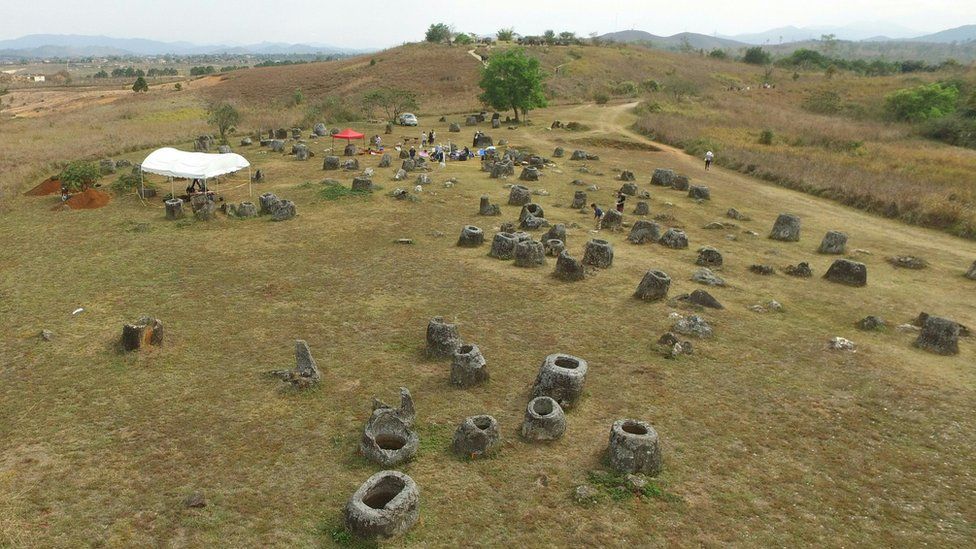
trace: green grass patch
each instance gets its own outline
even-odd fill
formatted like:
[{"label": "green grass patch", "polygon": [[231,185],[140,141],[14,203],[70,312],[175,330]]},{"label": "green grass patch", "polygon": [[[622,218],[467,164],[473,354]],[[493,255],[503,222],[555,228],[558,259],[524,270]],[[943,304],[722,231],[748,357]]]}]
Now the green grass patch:
[{"label": "green grass patch", "polygon": [[337,200],[348,197],[368,197],[371,193],[367,191],[357,191],[339,184],[328,184],[319,191],[319,196],[326,200]]}]

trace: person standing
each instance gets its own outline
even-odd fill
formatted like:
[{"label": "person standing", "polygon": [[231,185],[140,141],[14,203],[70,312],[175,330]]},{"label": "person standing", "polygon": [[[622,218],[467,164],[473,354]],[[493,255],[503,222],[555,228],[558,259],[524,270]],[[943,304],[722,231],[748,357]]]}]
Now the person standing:
[{"label": "person standing", "polygon": [[704,160],[705,162],[705,170],[707,171],[709,170],[714,158],[714,153],[710,150],[708,150],[705,154]]},{"label": "person standing", "polygon": [[412,145],[409,150],[409,156],[411,160],[415,159],[417,152],[416,150]]},{"label": "person standing", "polygon": [[618,192],[616,206],[616,210],[622,214],[624,211],[626,196],[623,192]]},{"label": "person standing", "polygon": [[591,203],[591,207],[594,213],[595,225],[597,229],[600,229],[603,216],[603,211],[595,203]]},{"label": "person standing", "polygon": [[421,146],[422,148],[426,147],[427,143],[427,135],[425,132],[421,132]]}]

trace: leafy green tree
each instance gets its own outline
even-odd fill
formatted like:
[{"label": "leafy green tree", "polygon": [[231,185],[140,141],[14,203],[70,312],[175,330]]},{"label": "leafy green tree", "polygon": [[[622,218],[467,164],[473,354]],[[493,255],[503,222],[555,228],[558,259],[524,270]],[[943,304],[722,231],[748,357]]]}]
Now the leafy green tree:
[{"label": "leafy green tree", "polygon": [[771,55],[759,46],[747,48],[743,57],[743,62],[756,65],[764,65],[771,62]]},{"label": "leafy green tree", "polygon": [[569,45],[575,44],[579,41],[575,33],[570,31],[561,31],[559,34],[560,41],[564,44]]},{"label": "leafy green tree", "polygon": [[459,33],[454,36],[453,42],[460,45],[470,45],[474,41],[472,37],[465,33]]},{"label": "leafy green tree", "polygon": [[104,70],[101,70],[96,73],[95,73],[93,77],[97,79],[108,78],[109,74]]},{"label": "leafy green tree", "polygon": [[451,27],[443,23],[438,23],[434,24],[431,24],[425,35],[425,41],[433,43],[440,43],[449,42],[453,34]]},{"label": "leafy green tree", "polygon": [[143,76],[139,76],[136,80],[131,89],[135,92],[148,92],[149,88],[148,84]]},{"label": "leafy green tree", "polygon": [[369,92],[363,96],[363,110],[369,115],[377,108],[381,109],[384,113],[388,121],[395,122],[402,113],[418,109],[419,104],[415,93],[411,91],[397,88],[381,88]]},{"label": "leafy green tree", "polygon": [[240,122],[241,116],[235,107],[229,103],[223,102],[211,105],[208,111],[208,115],[207,122],[218,130],[223,144],[227,143],[226,137],[228,132],[232,132]]},{"label": "leafy green tree", "polygon": [[69,191],[76,192],[83,191],[100,179],[101,175],[99,167],[91,162],[75,161],[68,164],[62,171],[59,176],[60,181]]},{"label": "leafy green tree", "polygon": [[553,45],[556,41],[556,33],[551,29],[545,31],[543,37],[544,40],[547,45]]},{"label": "leafy green tree", "polygon": [[479,85],[484,91],[479,97],[482,102],[496,109],[503,110],[511,109],[515,111],[515,119],[519,122],[519,113],[526,113],[532,109],[546,106],[547,102],[543,90],[544,75],[538,60],[527,56],[523,48],[513,48],[492,56],[487,65],[482,70]]},{"label": "leafy green tree", "polygon": [[897,90],[889,94],[885,98],[884,107],[886,115],[892,119],[902,121],[915,122],[942,117],[950,114],[955,111],[959,93],[958,89],[953,86],[945,86],[938,82],[907,89]]},{"label": "leafy green tree", "polygon": [[721,60],[727,59],[728,55],[723,49],[715,48],[709,52],[708,56],[715,59],[723,59]]},{"label": "leafy green tree", "polygon": [[512,41],[514,38],[515,32],[513,28],[504,28],[497,31],[496,36],[498,41]]}]

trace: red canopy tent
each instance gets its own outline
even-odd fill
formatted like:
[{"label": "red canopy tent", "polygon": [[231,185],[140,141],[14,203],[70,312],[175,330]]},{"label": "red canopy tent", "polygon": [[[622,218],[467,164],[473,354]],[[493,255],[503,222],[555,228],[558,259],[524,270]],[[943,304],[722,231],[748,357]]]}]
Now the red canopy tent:
[{"label": "red canopy tent", "polygon": [[332,135],[333,141],[333,149],[334,147],[334,141],[336,138],[343,139],[350,141],[354,139],[362,139],[365,148],[365,134],[359,133],[355,131],[350,128],[347,128],[340,132]]}]

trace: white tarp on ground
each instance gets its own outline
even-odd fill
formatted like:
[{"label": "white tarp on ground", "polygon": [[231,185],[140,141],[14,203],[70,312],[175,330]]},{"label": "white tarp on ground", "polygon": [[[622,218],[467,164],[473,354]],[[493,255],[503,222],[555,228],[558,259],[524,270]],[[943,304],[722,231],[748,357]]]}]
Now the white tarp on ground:
[{"label": "white tarp on ground", "polygon": [[209,179],[222,175],[235,172],[250,167],[249,163],[244,157],[232,153],[222,154],[180,151],[172,148],[161,148],[148,155],[141,165],[141,171],[170,177],[192,179]]}]

